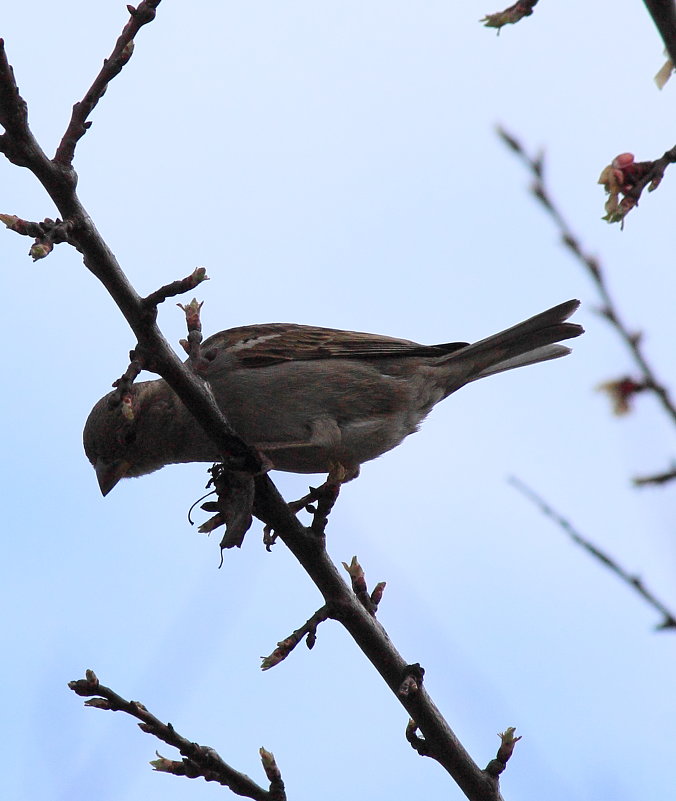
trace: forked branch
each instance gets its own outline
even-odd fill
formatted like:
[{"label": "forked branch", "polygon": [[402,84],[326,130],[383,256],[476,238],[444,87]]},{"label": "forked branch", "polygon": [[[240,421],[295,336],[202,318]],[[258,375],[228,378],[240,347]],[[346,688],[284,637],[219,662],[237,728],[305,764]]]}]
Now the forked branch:
[{"label": "forked branch", "polygon": [[[400,655],[373,614],[382,589],[376,588],[365,605],[345,582],[325,552],[323,539],[315,530],[302,526],[265,473],[261,457],[234,434],[206,385],[194,371],[180,361],[156,325],[157,303],[174,294],[175,284],[170,284],[144,299],[138,295],[76,195],[77,176],[71,163],[77,142],[87,129],[87,118],[102,95],[109,80],[115,76],[131,55],[131,41],[141,25],[151,19],[159,2],[142,2],[138,9],[130,9],[132,18],[116,45],[111,56],[81,103],[76,105],[55,159],[48,159],[28,127],[26,103],[20,95],[4,51],[0,47],[0,123],[6,131],[0,138],[0,150],[10,161],[30,169],[56,204],[67,231],[67,241],[82,254],[85,266],[103,283],[139,340],[134,362],[120,381],[122,385],[134,379],[140,367],[152,366],[168,383],[218,447],[230,469],[252,475],[255,492],[254,512],[292,551],[321,592],[334,617],[342,623],[415,722],[435,759],[444,767],[471,801],[501,801],[496,770],[483,770],[472,760],[422,686],[422,668],[408,664]],[[73,690],[106,698],[108,706],[129,704],[90,676],[87,686],[76,683]],[[280,788],[275,767],[265,754],[263,758],[271,781],[270,791],[251,788],[252,798],[281,799],[282,794],[273,795],[273,786]],[[154,728],[162,725],[139,706],[126,710]],[[330,498],[317,514],[325,518]],[[174,738],[168,725],[163,733]],[[194,751],[187,758],[196,762]]]}]

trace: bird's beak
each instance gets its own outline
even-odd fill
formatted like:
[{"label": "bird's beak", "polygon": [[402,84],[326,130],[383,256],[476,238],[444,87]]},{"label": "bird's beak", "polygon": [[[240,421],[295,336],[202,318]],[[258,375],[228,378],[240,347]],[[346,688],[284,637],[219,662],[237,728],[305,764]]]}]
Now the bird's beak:
[{"label": "bird's beak", "polygon": [[125,460],[116,460],[112,462],[107,462],[98,458],[95,465],[95,470],[101,493],[105,497],[127,473],[132,463]]}]

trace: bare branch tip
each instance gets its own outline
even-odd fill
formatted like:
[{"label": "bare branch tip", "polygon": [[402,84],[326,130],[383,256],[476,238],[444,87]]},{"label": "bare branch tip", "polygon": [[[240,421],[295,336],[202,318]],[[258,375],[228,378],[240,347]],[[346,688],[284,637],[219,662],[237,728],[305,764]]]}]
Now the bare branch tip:
[{"label": "bare branch tip", "polygon": [[403,697],[409,697],[417,694],[422,687],[424,678],[425,670],[419,663],[414,663],[406,666],[405,673],[397,692],[398,696]]},{"label": "bare branch tip", "polygon": [[525,17],[529,16],[533,13],[533,9],[539,0],[519,0],[504,11],[488,14],[478,21],[483,23],[485,27],[496,28],[498,35],[502,27],[508,24],[515,24]]},{"label": "bare branch tip", "polygon": [[497,134],[508,147],[517,153],[524,154],[523,148],[520,142],[504,128],[499,125],[495,127]]},{"label": "bare branch tip", "polygon": [[281,772],[272,753],[261,747],[259,751],[261,762],[267,778],[271,782],[276,783],[281,782]]}]

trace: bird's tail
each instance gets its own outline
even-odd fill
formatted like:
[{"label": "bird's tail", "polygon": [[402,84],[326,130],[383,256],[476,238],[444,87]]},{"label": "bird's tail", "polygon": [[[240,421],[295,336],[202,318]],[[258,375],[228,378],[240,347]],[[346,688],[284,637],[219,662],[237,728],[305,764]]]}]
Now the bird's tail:
[{"label": "bird's tail", "polygon": [[[504,371],[564,356],[571,352],[568,347],[556,344],[562,340],[576,337],[585,332],[581,325],[565,322],[576,310],[581,303],[577,300],[570,300],[530,318],[510,328],[454,352],[450,357],[445,357],[450,361],[460,360],[470,367],[465,380],[469,382]],[[453,392],[456,387],[448,389]]]}]

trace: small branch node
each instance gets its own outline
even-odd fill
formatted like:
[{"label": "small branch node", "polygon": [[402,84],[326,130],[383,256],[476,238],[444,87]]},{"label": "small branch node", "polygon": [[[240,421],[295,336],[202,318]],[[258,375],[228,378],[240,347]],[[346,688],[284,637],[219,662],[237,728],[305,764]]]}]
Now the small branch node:
[{"label": "small branch node", "polygon": [[417,694],[422,687],[425,671],[419,663],[416,663],[406,666],[405,673],[398,689],[398,695],[401,697],[409,697]]},{"label": "small branch node", "polygon": [[415,751],[421,756],[425,756],[434,758],[434,754],[430,745],[425,738],[421,737],[417,734],[418,730],[418,726],[413,719],[409,719],[405,732],[406,739]]},{"label": "small branch node", "polygon": [[191,291],[204,281],[209,280],[204,267],[198,267],[188,276],[182,279],[179,279],[161,287],[153,292],[142,300],[143,305],[148,308],[157,306],[168,298],[173,297]]},{"label": "small branch node", "polygon": [[144,369],[148,369],[146,365],[146,361],[142,354],[135,350],[130,352],[130,362],[126,372],[111,384],[117,391],[110,396],[109,405],[111,409],[121,404],[125,405],[129,408],[123,411],[124,416],[130,420],[134,417],[131,402],[132,394],[131,390],[133,382]]},{"label": "small branch node", "polygon": [[270,782],[270,786],[269,790],[271,801],[285,801],[286,797],[284,783],[282,779],[281,772],[278,767],[273,754],[262,747],[259,750],[261,760],[266,776]]},{"label": "small branch node", "polygon": [[602,171],[597,183],[603,185],[607,198],[605,205],[606,214],[602,219],[610,223],[620,223],[620,227],[624,227],[624,219],[633,208],[637,207],[643,191],[647,188],[649,192],[654,191],[662,181],[667,167],[676,161],[676,146],[663,153],[663,156],[653,161],[635,162],[633,153],[623,153],[618,155]]},{"label": "small branch node", "polygon": [[9,229],[21,235],[35,237],[35,241],[28,253],[34,261],[44,258],[52,251],[54,245],[70,241],[70,233],[72,229],[71,221],[53,220],[48,218],[40,222],[33,222],[22,219],[15,215],[0,214],[0,221]]},{"label": "small branch node", "polygon": [[364,572],[356,556],[353,556],[350,563],[342,562],[343,566],[350,576],[352,588],[358,600],[367,611],[374,617],[386,586],[386,582],[379,582],[376,586],[371,594],[368,593],[367,585]]},{"label": "small branch node", "polygon": [[632,409],[633,400],[635,396],[650,389],[655,389],[650,384],[644,381],[637,381],[629,376],[624,377],[599,384],[596,389],[607,394],[611,401],[614,415],[621,416],[628,414]]},{"label": "small branch node", "polygon": [[195,297],[189,303],[185,304],[177,303],[177,306],[183,310],[186,318],[187,333],[187,339],[180,340],[181,345],[188,356],[188,362],[191,368],[198,374],[204,374],[211,361],[202,353],[201,346],[203,339],[200,315],[203,302],[198,302]]},{"label": "small branch node", "polygon": [[330,608],[327,603],[316,611],[304,624],[283,640],[277,643],[276,649],[267,657],[262,657],[261,670],[268,670],[283,661],[305,636],[308,649],[312,649],[316,641],[316,634],[319,624],[330,617]]},{"label": "small branch node", "polygon": [[497,779],[502,772],[506,769],[507,764],[513,753],[516,743],[522,738],[521,736],[515,737],[515,727],[508,727],[504,732],[498,733],[501,743],[495,758],[490,761],[484,771],[491,777]]}]

